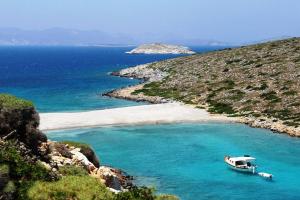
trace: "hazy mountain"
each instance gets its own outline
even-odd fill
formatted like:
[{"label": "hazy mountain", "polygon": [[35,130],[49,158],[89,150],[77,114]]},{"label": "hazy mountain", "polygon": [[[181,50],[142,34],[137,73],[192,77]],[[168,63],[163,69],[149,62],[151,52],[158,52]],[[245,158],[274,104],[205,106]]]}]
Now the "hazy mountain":
[{"label": "hazy mountain", "polygon": [[87,31],[73,30],[71,29],[55,28],[43,30],[25,30],[14,28],[0,28],[0,45],[101,45],[105,44],[110,45],[118,45],[131,44],[136,43],[133,39],[125,35],[119,34],[112,35],[97,30]]},{"label": "hazy mountain", "polygon": [[191,39],[181,38],[177,36],[159,36],[155,34],[149,34],[137,36],[131,36],[124,34],[111,34],[107,33],[97,30],[91,30],[85,31],[72,29],[58,28],[54,28],[43,30],[26,30],[15,28],[0,28],[0,45],[113,45],[138,45],[148,43],[162,43],[182,45],[193,46],[228,46],[229,44],[222,42],[211,40]]}]

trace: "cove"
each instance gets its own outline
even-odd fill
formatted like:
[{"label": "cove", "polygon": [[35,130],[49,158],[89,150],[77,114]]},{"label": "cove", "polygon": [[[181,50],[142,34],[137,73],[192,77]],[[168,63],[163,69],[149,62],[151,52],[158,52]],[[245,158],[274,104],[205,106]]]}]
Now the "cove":
[{"label": "cove", "polygon": [[[202,123],[198,124],[178,124],[156,125],[113,127],[107,127],[92,129],[84,129],[48,132],[48,138],[57,141],[70,140],[88,143],[95,149],[103,164],[111,165],[122,169],[135,177],[135,182],[140,185],[154,186],[159,192],[175,194],[184,200],[221,199],[260,199],[277,200],[282,199],[289,200],[300,199],[299,189],[300,185],[300,140],[286,135],[275,134],[268,130],[251,128],[243,124],[209,123]],[[275,177],[273,181],[268,181],[258,176],[235,172],[228,168],[223,161],[224,155],[241,155],[249,154],[257,158],[258,171],[273,173]]]}]

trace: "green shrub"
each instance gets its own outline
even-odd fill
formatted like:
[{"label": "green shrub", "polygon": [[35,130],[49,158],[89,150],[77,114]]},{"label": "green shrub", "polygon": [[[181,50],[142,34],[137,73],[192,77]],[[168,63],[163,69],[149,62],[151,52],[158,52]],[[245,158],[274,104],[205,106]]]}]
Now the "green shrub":
[{"label": "green shrub", "polygon": [[0,146],[0,163],[5,163],[9,168],[9,176],[15,183],[8,186],[7,190],[16,189],[17,194],[16,195],[16,199],[27,199],[27,191],[32,185],[36,180],[45,180],[49,181],[54,178],[46,168],[38,163],[32,160],[25,160],[29,158],[24,156],[23,156],[18,149],[19,144],[14,141],[12,141],[5,143]]},{"label": "green shrub", "polygon": [[21,109],[26,108],[33,107],[33,103],[29,101],[18,98],[12,95],[6,94],[0,94],[0,108],[17,109]]},{"label": "green shrub", "polygon": [[296,127],[296,128],[300,126],[300,123],[291,121],[286,121],[282,123],[288,126],[292,126]]},{"label": "green shrub", "polygon": [[181,92],[177,89],[179,88],[161,88],[161,83],[159,82],[150,82],[152,83],[145,84],[143,88],[143,89],[136,90],[130,94],[136,95],[140,93],[142,93],[147,96],[159,96],[164,98],[177,100],[180,101],[181,101],[185,98],[179,93]]},{"label": "green shrub", "polygon": [[293,119],[295,116],[294,117],[291,111],[287,109],[279,110],[266,109],[265,111],[264,109],[264,113],[268,115],[269,116],[277,118],[282,120],[286,120]]},{"label": "green shrub", "polygon": [[258,68],[264,65],[261,63],[259,63],[254,66],[257,68]]},{"label": "green shrub", "polygon": [[172,195],[165,194],[157,195],[154,194],[155,190],[153,188],[141,187],[134,187],[134,188],[127,192],[123,192],[118,194],[114,197],[114,200],[179,200],[176,196]]},{"label": "green shrub", "polygon": [[229,89],[233,89],[235,85],[235,82],[233,80],[227,79],[221,82],[224,86],[224,88],[228,90]]},{"label": "green shrub", "polygon": [[14,182],[13,181],[9,181],[6,185],[3,190],[4,193],[12,193],[16,192],[16,187]]},{"label": "green shrub", "polygon": [[55,182],[36,181],[32,187],[28,191],[28,198],[31,200],[50,200],[48,199],[57,200],[73,199],[80,200],[87,200],[91,199],[98,200],[109,200],[113,198],[113,194],[109,191],[106,188],[98,179],[88,176],[67,176]]},{"label": "green shrub", "polygon": [[289,91],[287,91],[283,93],[284,94],[282,95],[291,96],[297,95],[297,91],[291,90]]},{"label": "green shrub", "polygon": [[241,100],[245,95],[245,92],[238,90],[232,90],[231,92],[230,90],[231,97],[230,95],[229,99],[237,101]]},{"label": "green shrub", "polygon": [[249,60],[245,62],[241,65],[245,66],[250,65],[255,63],[257,61]]},{"label": "green shrub", "polygon": [[[268,88],[267,82],[266,84],[265,82],[263,83],[258,87],[252,87],[253,90],[264,90]],[[250,85],[250,87],[251,87],[251,86]]]},{"label": "green shrub", "polygon": [[179,198],[173,195],[161,195],[157,196],[155,200],[179,200]]},{"label": "green shrub", "polygon": [[241,111],[252,111],[253,109],[253,107],[249,105],[247,106],[245,106],[241,108]]},{"label": "green shrub", "polygon": [[235,112],[232,107],[231,105],[225,103],[215,102],[211,102],[210,105],[211,106],[208,110],[209,112],[223,114],[221,113],[230,114],[234,114]]},{"label": "green shrub", "polygon": [[2,146],[0,152],[0,163],[5,163],[9,166],[10,176],[13,178],[25,180],[46,180],[50,179],[49,173],[48,170],[38,163],[32,162],[25,160],[24,156],[22,156],[15,145],[18,145],[14,142],[8,142],[7,144]]},{"label": "green shrub", "polygon": [[249,85],[244,89],[249,90],[253,89],[254,88],[250,85]]},{"label": "green shrub", "polygon": [[228,65],[235,63],[238,63],[242,61],[241,59],[230,59],[232,60],[227,60],[224,62]]},{"label": "green shrub", "polygon": [[264,90],[268,88],[268,87],[267,83],[262,83],[259,89],[262,90]]},{"label": "green shrub", "polygon": [[216,96],[216,92],[214,91],[213,91],[207,95],[207,99],[206,100],[208,103],[212,101],[212,98]]},{"label": "green shrub", "polygon": [[265,93],[261,94],[261,97],[266,100],[271,101],[273,103],[280,102],[281,99],[276,95],[277,93],[273,91],[272,91]]},{"label": "green shrub", "polygon": [[9,166],[5,164],[1,164],[0,167],[0,174],[8,174],[9,172]]},{"label": "green shrub", "polygon": [[262,115],[259,113],[253,113],[252,115],[255,117],[260,117]]},{"label": "green shrub", "polygon": [[68,166],[63,166],[59,167],[59,172],[64,176],[84,176],[88,175],[88,172],[82,167],[70,165]]},{"label": "green shrub", "polygon": [[148,83],[144,85],[144,88],[156,88],[160,87],[161,83],[157,82],[150,82],[152,83]]},{"label": "green shrub", "polygon": [[289,105],[290,106],[300,106],[300,102],[295,102]]},{"label": "green shrub", "polygon": [[143,91],[141,88],[140,90],[136,90],[132,92],[131,91],[131,95],[137,95],[144,92]]},{"label": "green shrub", "polygon": [[207,107],[203,106],[199,105],[201,106],[196,106],[196,108],[201,109],[207,109],[205,108]]},{"label": "green shrub", "polygon": [[89,148],[91,147],[87,144],[79,142],[69,141],[62,141],[59,143],[65,144],[69,144],[67,145],[74,146],[76,148],[80,148],[81,149],[85,148]]},{"label": "green shrub", "polygon": [[124,192],[117,194],[115,200],[155,200],[154,189],[152,188],[143,187],[137,188],[139,187],[135,187],[130,190],[131,191],[125,192]]},{"label": "green shrub", "polygon": [[145,187],[135,187],[128,191],[115,194],[109,191],[98,179],[88,176],[66,176],[58,181],[54,182],[50,182],[38,181],[34,183],[32,187],[28,191],[28,200],[49,200],[47,199],[57,200],[73,199],[80,200],[87,200],[91,199],[96,200],[178,200],[178,198],[174,196],[170,195],[155,195],[154,189]]}]

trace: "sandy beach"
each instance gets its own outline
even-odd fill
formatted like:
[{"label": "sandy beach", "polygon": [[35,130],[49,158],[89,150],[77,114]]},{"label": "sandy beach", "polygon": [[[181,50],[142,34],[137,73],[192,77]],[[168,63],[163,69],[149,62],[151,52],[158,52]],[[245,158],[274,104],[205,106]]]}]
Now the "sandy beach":
[{"label": "sandy beach", "polygon": [[159,104],[136,106],[120,108],[108,109],[91,111],[67,113],[40,113],[40,124],[39,128],[44,131],[49,130],[71,129],[80,128],[124,125],[147,124],[169,123],[180,122],[195,122],[218,121],[232,122],[237,120],[234,118],[230,118],[225,116],[208,114],[208,112],[203,109],[198,109],[191,106],[185,105],[178,103],[167,103],[163,104]]}]

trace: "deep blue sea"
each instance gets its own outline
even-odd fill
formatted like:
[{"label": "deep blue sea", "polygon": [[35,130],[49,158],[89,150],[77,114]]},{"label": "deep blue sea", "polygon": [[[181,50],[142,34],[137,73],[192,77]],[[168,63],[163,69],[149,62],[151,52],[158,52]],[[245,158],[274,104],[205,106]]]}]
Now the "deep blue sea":
[{"label": "deep blue sea", "polygon": [[[284,135],[274,134],[267,130],[251,128],[242,124],[202,123],[198,124],[178,124],[114,127],[48,132],[49,138],[55,140],[74,140],[88,143],[95,149],[103,164],[110,165],[123,169],[135,177],[138,184],[157,187],[158,192],[177,194],[182,200],[223,199],[241,199],[296,200],[300,199],[300,140]],[[175,57],[174,55],[130,55],[123,53],[131,48],[127,47],[112,48],[98,47],[0,47],[0,92],[13,94],[33,101],[40,112],[78,111],[137,105],[138,103],[129,101],[106,98],[101,96],[103,92],[137,83],[139,81],[109,76],[109,72],[135,65]],[[228,154],[233,155],[249,154],[258,158],[259,171],[269,172],[275,175],[274,181],[267,181],[257,176],[238,173],[227,168],[223,161],[223,157]],[[214,50],[214,48],[196,47],[195,50],[199,52]]]},{"label": "deep blue sea", "polygon": [[[102,92],[129,85],[135,84],[139,81],[110,76],[107,73],[131,66],[176,57],[176,55],[131,55],[123,53],[133,48],[131,47],[121,47],[117,48],[107,47],[24,47],[0,47],[0,93],[11,93],[18,96],[32,100],[40,112],[79,111],[135,105],[138,103],[123,100],[111,99],[101,96]],[[219,48],[217,47],[195,47],[196,52],[202,52]]]}]

